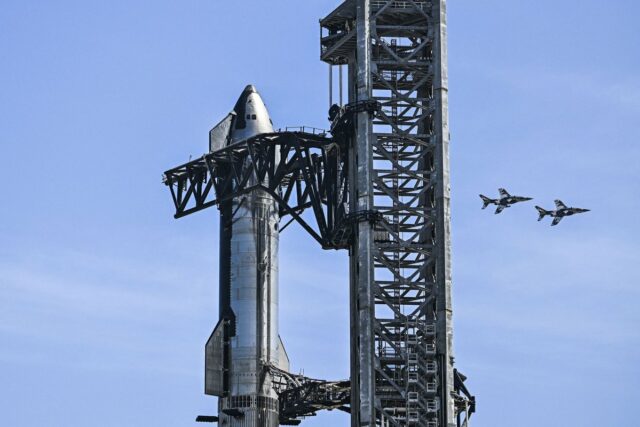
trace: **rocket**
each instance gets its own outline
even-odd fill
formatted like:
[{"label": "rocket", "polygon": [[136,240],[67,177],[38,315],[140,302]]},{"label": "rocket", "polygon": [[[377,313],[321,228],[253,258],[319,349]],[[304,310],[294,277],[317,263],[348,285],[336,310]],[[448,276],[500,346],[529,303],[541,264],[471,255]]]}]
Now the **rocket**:
[{"label": "rocket", "polygon": [[[220,203],[219,320],[206,344],[205,353],[205,394],[219,397],[219,425],[234,427],[278,427],[278,395],[273,391],[270,375],[264,367],[270,364],[289,371],[289,361],[279,334],[278,319],[278,273],[279,209],[275,199],[259,188],[248,193]],[[273,133],[273,125],[264,102],[254,86],[250,85],[245,88],[231,113],[210,131],[210,152],[214,152],[227,146],[260,134]]]}]

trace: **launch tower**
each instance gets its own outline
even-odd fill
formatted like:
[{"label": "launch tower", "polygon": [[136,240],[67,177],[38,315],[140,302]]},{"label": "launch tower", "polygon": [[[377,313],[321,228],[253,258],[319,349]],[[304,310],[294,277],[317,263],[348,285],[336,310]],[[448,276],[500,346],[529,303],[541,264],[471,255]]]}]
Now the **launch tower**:
[{"label": "launch tower", "polygon": [[353,177],[350,190],[351,213],[357,220],[350,245],[352,350],[352,425],[416,425],[431,427],[456,426],[456,408],[453,359],[451,282],[449,148],[446,10],[445,0],[419,1],[362,1],[348,0],[321,21],[323,33],[321,59],[333,66],[348,66],[348,91],[350,103],[356,109],[355,130],[347,145],[352,149],[349,177]]},{"label": "launch tower", "polygon": [[[321,60],[329,64],[333,83],[334,69],[339,68],[340,103],[330,108],[331,135],[302,129],[258,135],[212,151],[202,158],[166,172],[165,181],[172,191],[177,218],[261,190],[278,203],[280,219],[288,216],[302,225],[325,249],[348,249],[350,259],[351,379],[346,382],[328,382],[292,375],[282,368],[265,362],[263,369],[276,390],[280,424],[292,425],[321,409],[339,409],[351,412],[351,427],[466,427],[476,402],[464,385],[465,377],[454,368],[452,314],[446,0],[346,0],[321,21]],[[243,407],[224,408],[231,426],[262,427],[258,424],[242,424]],[[307,223],[300,214],[310,208],[316,223]],[[342,106],[343,84],[349,100]]]}]

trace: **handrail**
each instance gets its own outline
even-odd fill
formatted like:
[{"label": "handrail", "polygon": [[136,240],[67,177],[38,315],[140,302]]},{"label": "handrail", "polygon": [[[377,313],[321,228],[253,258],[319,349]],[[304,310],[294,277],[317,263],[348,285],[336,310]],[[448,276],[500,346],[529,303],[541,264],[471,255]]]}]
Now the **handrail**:
[{"label": "handrail", "polygon": [[[296,126],[292,127],[285,127],[284,132],[296,132],[312,134],[312,135],[325,136],[329,133],[327,130],[309,126]],[[278,131],[280,132],[283,130],[281,129]]]}]

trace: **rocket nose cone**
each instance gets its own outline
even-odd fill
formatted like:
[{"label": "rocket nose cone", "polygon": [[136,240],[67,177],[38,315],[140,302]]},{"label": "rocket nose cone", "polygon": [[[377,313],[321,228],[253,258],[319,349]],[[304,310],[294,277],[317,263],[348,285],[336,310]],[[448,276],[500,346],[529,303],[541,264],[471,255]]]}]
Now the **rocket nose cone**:
[{"label": "rocket nose cone", "polygon": [[234,110],[238,115],[243,116],[245,113],[246,105],[252,97],[254,98],[257,96],[260,100],[261,97],[257,90],[255,86],[250,84],[246,86],[238,99],[234,108]]},{"label": "rocket nose cone", "polygon": [[255,86],[251,84],[245,87],[244,92],[249,93],[258,93],[258,92]]},{"label": "rocket nose cone", "polygon": [[273,132],[273,126],[266,107],[262,98],[254,85],[248,85],[244,89],[233,110],[236,116],[233,127],[231,138],[235,142],[252,137],[256,135]]}]

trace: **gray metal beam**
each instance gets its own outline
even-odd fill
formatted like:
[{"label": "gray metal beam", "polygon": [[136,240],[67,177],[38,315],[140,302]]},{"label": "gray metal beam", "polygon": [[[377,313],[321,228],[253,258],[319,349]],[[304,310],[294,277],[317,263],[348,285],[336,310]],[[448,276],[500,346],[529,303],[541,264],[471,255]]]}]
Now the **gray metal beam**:
[{"label": "gray metal beam", "polygon": [[[373,234],[371,222],[366,221],[358,223],[351,253],[351,295],[354,311],[352,320],[358,333],[352,335],[352,348],[356,365],[352,371],[352,384],[356,386],[352,396],[352,414],[352,427],[376,426],[375,403],[375,378],[373,320],[375,316],[373,291],[372,286],[374,281],[373,268]],[[357,114],[356,122],[355,155],[349,175],[355,185],[352,191],[352,212],[366,212],[371,210],[373,202],[372,179],[372,137],[373,127],[370,115],[366,110]],[[371,96],[371,68],[370,0],[358,0],[356,19],[357,44],[356,53],[356,102],[368,101]]]},{"label": "gray metal beam", "polygon": [[441,424],[448,427],[456,427],[455,403],[452,397],[454,390],[452,301],[451,243],[450,184],[449,144],[450,140],[448,108],[448,68],[446,0],[438,0],[433,3],[434,32],[433,55],[435,70],[433,85],[433,97],[436,105],[433,118],[435,143],[436,143],[435,158],[436,173],[438,177],[436,187],[436,244],[434,250],[436,260],[436,275],[437,347],[441,362],[441,388],[440,392],[442,405]]}]

